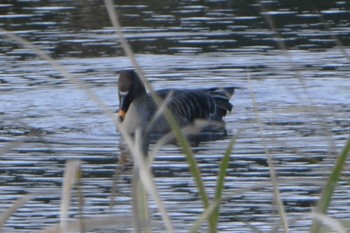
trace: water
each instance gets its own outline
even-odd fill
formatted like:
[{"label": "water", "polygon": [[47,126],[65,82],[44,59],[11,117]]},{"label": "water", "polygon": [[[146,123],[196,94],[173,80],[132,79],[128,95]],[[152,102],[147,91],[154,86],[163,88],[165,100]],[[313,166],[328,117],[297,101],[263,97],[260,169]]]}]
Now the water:
[{"label": "water", "polygon": [[[310,221],[309,213],[332,166],[350,131],[350,85],[348,81],[349,66],[348,61],[325,26],[325,22],[345,47],[349,45],[349,6],[346,2],[334,1],[312,6],[300,3],[298,7],[290,5],[286,2],[265,1],[265,15],[272,16],[278,33],[283,39],[277,40],[266,24],[255,1],[158,1],[150,2],[136,1],[130,4],[123,3],[117,6],[121,23],[142,67],[156,89],[172,87],[178,88],[224,86],[236,85],[246,88],[236,92],[233,99],[234,113],[226,117],[228,137],[200,143],[194,150],[209,192],[213,194],[219,163],[231,136],[238,135],[237,143],[231,157],[224,194],[225,200],[221,210],[220,232],[251,232],[253,227],[267,233],[278,223],[278,217],[273,200],[264,146],[259,133],[265,135],[265,142],[274,160],[281,193],[293,233],[307,231]],[[121,178],[116,199],[116,208],[108,211],[109,197],[120,152],[121,138],[110,119],[87,97],[82,89],[73,84],[31,51],[6,38],[6,33],[1,33],[0,50],[0,109],[1,177],[0,200],[1,211],[10,207],[15,200],[29,193],[42,193],[12,215],[5,226],[6,232],[33,232],[58,222],[60,190],[65,162],[70,159],[82,160],[83,184],[86,216],[116,213],[125,216],[131,216],[129,170]],[[54,57],[68,70],[81,80],[112,109],[117,109],[116,71],[132,67],[118,43],[103,6],[99,1],[48,1],[43,4],[38,1],[9,2],[0,3],[0,26],[31,41]],[[168,145],[159,152],[153,168],[160,194],[169,210],[171,218],[178,232],[187,232],[202,210],[196,189],[180,149],[174,145]],[[336,191],[329,214],[335,218],[350,219],[347,182],[341,181]],[[251,95],[255,96],[263,131],[259,132]],[[74,196],[71,217],[78,217],[77,200]],[[276,41],[283,41],[289,49],[285,52],[280,50]],[[155,205],[151,204],[155,219],[159,219]]]}]

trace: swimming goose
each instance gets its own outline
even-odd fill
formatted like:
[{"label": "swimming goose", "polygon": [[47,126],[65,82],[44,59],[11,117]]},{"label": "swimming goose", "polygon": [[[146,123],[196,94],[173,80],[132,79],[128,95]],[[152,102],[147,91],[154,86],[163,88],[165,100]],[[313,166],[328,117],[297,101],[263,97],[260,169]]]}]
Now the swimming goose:
[{"label": "swimming goose", "polygon": [[[194,89],[167,89],[155,91],[157,95],[166,102],[167,108],[172,112],[175,119],[181,127],[186,126],[192,123],[197,119],[209,120],[223,124],[223,117],[232,110],[232,105],[229,101],[233,94],[235,87],[226,87],[224,88]],[[158,107],[151,96],[147,93],[145,87],[137,73],[133,70],[125,70],[120,72],[118,83],[119,105],[118,115],[122,125],[128,133],[133,134],[138,127],[145,133],[166,133],[171,131],[170,127],[162,114],[158,115],[157,111]]]}]

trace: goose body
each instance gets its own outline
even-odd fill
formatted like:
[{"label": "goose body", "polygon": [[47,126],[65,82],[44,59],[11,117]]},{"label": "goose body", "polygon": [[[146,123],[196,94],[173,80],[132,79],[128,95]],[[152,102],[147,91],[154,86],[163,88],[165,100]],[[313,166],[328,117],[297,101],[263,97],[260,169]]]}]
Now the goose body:
[{"label": "goose body", "polygon": [[[223,88],[195,89],[165,89],[156,91],[156,93],[161,99],[166,101],[167,108],[172,112],[175,119],[179,125],[183,127],[192,123],[197,119],[200,119],[223,123],[223,117],[232,110],[232,105],[229,101],[234,92],[235,87],[227,87]],[[120,73],[118,82],[119,106],[118,114],[123,126],[129,133],[133,134],[138,127],[145,133],[166,133],[170,131],[170,127],[163,115],[157,113],[158,106],[147,92],[138,74],[133,70],[125,70]]]}]

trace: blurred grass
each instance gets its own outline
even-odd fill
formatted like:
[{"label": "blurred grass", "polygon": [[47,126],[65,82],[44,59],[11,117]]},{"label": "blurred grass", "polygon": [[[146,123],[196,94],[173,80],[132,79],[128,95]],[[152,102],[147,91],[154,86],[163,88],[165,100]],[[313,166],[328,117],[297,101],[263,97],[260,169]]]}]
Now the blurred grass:
[{"label": "blurred grass", "polygon": [[[209,202],[208,195],[197,163],[188,141],[181,131],[181,129],[170,112],[166,107],[164,113],[165,117],[169,124],[182,150],[186,157],[191,172],[197,185],[198,191],[200,196],[203,203],[204,209],[208,208]],[[162,105],[162,101],[160,99],[155,93],[153,88],[147,80],[144,75],[131,48],[127,42],[124,36],[120,25],[118,19],[116,12],[113,5],[113,1],[109,0],[105,0],[106,7],[111,21],[118,35],[125,53],[129,57],[137,72],[139,73],[142,80],[146,87],[149,91],[156,103],[160,106]],[[212,217],[209,220],[209,224],[210,232],[216,232],[215,223]],[[171,232],[172,227],[170,227],[170,220],[167,220],[168,231]],[[148,182],[143,180],[144,175],[140,177],[142,182]],[[160,198],[156,198],[159,200],[157,204],[160,204]],[[133,156],[138,156],[136,152]],[[130,150],[130,146],[132,147],[135,145],[129,145]],[[141,159],[142,155],[138,158]],[[138,165],[144,164],[143,162]]]},{"label": "blurred grass", "polygon": [[[322,192],[321,197],[319,201],[315,210],[316,213],[326,214],[331,202],[333,194],[337,184],[340,179],[350,152],[350,137],[349,137],[340,155],[339,155],[332,171],[328,178],[327,182]],[[311,233],[315,233],[319,232],[320,228],[320,224],[319,220],[315,219],[311,228]]]},{"label": "blurred grass", "polygon": [[269,168],[270,177],[273,188],[274,200],[277,205],[279,217],[282,224],[282,225],[284,232],[288,233],[289,231],[289,225],[285,209],[281,195],[279,189],[279,185],[277,181],[277,176],[273,159],[271,152],[270,154],[270,149],[268,148],[266,140],[264,135],[265,135],[261,120],[259,113],[255,94],[253,93],[254,88],[252,85],[249,74],[247,74],[248,83],[250,91],[250,94],[257,124],[259,129],[259,135],[261,139],[262,143],[264,147],[264,150]]},{"label": "blurred grass", "polygon": [[214,225],[214,229],[217,229],[220,213],[220,201],[221,201],[224,189],[224,185],[225,179],[227,176],[227,169],[229,165],[231,155],[233,151],[234,146],[236,142],[236,137],[232,137],[228,146],[221,160],[217,178],[215,194],[215,198],[214,200],[218,203],[212,215],[212,220]]},{"label": "blurred grass", "polygon": [[[218,172],[216,187],[214,198],[210,200],[210,193],[206,188],[199,167],[189,143],[183,133],[170,114],[166,114],[189,165],[189,168],[197,185],[198,192],[203,204],[204,211],[189,232],[198,232],[205,221],[209,220],[209,232],[217,232],[220,214],[220,206],[223,198],[224,184],[231,155],[237,138],[232,138],[222,158]],[[150,169],[152,162],[145,158],[141,148],[137,147],[141,142],[133,142],[123,130],[119,128],[130,148],[135,161],[137,171],[134,178],[135,186],[134,202],[137,203],[136,212],[142,211],[141,217],[134,216],[134,222],[137,217],[135,229],[140,232],[146,225],[148,233],[150,232],[148,210],[148,194],[156,201],[166,226],[168,232],[175,232],[165,207],[160,197]],[[119,216],[119,220],[114,216],[97,216],[91,219],[81,218],[72,221],[68,220],[69,210],[72,188],[79,178],[78,172],[79,168],[78,161],[67,162],[62,191],[62,199],[60,219],[60,224],[51,227],[43,230],[43,232],[80,231],[90,230],[98,227],[131,225],[130,219],[124,219]],[[340,179],[350,151],[350,137],[338,158],[324,188],[314,216],[315,220],[311,228],[311,232],[317,232],[325,230],[319,225],[319,220],[327,222],[331,229],[344,232],[343,226],[332,220],[326,216],[337,183]],[[36,47],[29,42],[13,34],[7,32],[6,35],[21,44],[33,50],[41,57],[67,77],[80,88],[85,91],[90,98],[108,115],[114,120],[113,113],[107,106],[79,81],[70,74],[52,58]],[[153,93],[153,88],[147,81],[129,45],[124,37],[115,12],[113,1],[105,0],[106,7],[110,15],[111,21],[115,27],[119,38],[126,53],[134,65],[136,70],[140,73],[143,80],[148,89]],[[274,171],[272,158],[270,158],[269,163],[271,175],[271,183],[274,188],[276,201],[279,207],[279,215],[282,220],[284,232],[288,232],[290,230],[283,205],[283,201],[279,194],[277,177]],[[11,207],[2,214],[0,221],[0,230],[3,228],[6,222],[13,214],[34,196],[28,195],[20,199]],[[19,145],[23,141],[15,141],[1,149],[1,154]],[[157,150],[153,150],[148,158],[155,158]],[[301,75],[297,75],[301,83],[304,83]],[[281,43],[284,51],[289,50]],[[256,118],[259,119],[257,108],[255,110],[257,115]],[[269,153],[266,147],[266,153],[269,159]],[[262,123],[257,120],[259,125]],[[263,139],[262,132],[260,137]],[[83,200],[79,203],[83,204]]]},{"label": "blurred grass", "polygon": [[7,209],[3,212],[1,213],[0,218],[0,233],[3,232],[3,229],[6,223],[11,216],[20,208],[24,205],[35,196],[31,194],[28,194],[17,200],[11,207]]},{"label": "blurred grass", "polygon": [[[316,233],[320,232],[320,219],[325,220],[327,216],[325,216],[330,205],[336,185],[340,179],[343,170],[347,160],[350,148],[350,136],[341,153],[338,157],[333,169],[329,176],[317,205],[316,212],[318,218],[315,217],[309,232]],[[273,33],[275,38],[280,38],[276,42],[281,50],[288,57],[290,65],[292,66],[295,73],[295,77],[299,80],[304,91],[305,96],[308,96],[306,101],[310,103],[310,106],[314,106],[314,110],[317,114],[317,116],[326,133],[331,148],[334,148],[333,151],[335,153],[335,143],[332,137],[331,129],[325,121],[325,115],[317,106],[309,95],[305,81],[299,70],[295,65],[288,52],[288,48],[282,38],[275,26],[275,22],[269,14],[262,14],[268,26]],[[348,61],[350,61],[349,56],[344,47],[330,28],[326,21],[323,19],[320,13],[320,21],[329,33],[332,38],[337,44],[340,50]],[[262,0],[257,0],[262,13],[267,13]],[[337,226],[339,225],[330,220],[328,225],[334,230],[338,231]],[[286,220],[285,212],[284,210],[280,211],[281,218]],[[284,232],[289,232],[289,227],[285,221],[284,226]],[[281,203],[277,206],[283,207],[282,201],[280,197],[276,200]],[[273,171],[270,166],[270,171],[273,172]],[[343,232],[342,229],[338,232]]]},{"label": "blurred grass", "polygon": [[324,232],[333,232],[344,233],[348,232],[340,221],[337,220],[326,215],[326,214],[319,213],[313,212],[312,215],[313,219],[317,222],[322,222],[323,225],[318,227],[317,232],[317,233]]},{"label": "blurred grass", "polygon": [[60,219],[60,229],[62,232],[66,232],[68,230],[66,230],[69,213],[70,204],[71,200],[72,189],[75,184],[79,179],[80,175],[79,176],[80,170],[80,161],[78,160],[69,160],[71,161],[67,161],[64,173],[62,190],[61,197]]}]

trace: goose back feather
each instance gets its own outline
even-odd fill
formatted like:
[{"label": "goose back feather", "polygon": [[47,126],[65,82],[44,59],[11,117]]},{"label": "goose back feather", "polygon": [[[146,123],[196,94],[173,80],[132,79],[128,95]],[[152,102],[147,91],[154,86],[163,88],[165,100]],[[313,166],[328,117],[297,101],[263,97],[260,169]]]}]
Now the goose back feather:
[{"label": "goose back feather", "polygon": [[[197,119],[209,120],[223,123],[223,117],[232,110],[232,105],[229,101],[234,93],[235,87],[226,87],[222,88],[196,89],[166,89],[155,91],[159,97],[167,102],[167,107],[173,114],[180,126],[184,126],[192,123]],[[131,134],[139,127],[152,133],[162,133],[171,131],[163,115],[159,117],[153,122],[152,127],[148,127],[158,108],[151,96],[147,94],[141,80],[135,71],[131,70],[127,70],[120,73],[118,84],[120,105],[118,114],[122,123]],[[137,86],[137,92],[134,91]]]}]

